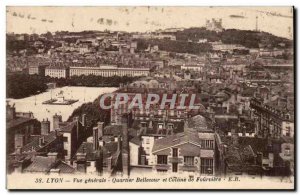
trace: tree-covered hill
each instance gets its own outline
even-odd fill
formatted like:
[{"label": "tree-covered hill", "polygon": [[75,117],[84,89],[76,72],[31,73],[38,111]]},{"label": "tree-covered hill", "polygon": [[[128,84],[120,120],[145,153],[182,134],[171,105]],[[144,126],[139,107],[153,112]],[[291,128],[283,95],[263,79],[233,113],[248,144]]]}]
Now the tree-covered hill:
[{"label": "tree-covered hill", "polygon": [[227,29],[223,31],[218,33],[214,31],[210,31],[203,28],[190,28],[182,31],[178,31],[175,33],[177,41],[184,41],[191,40],[196,42],[200,39],[207,39],[208,42],[221,41],[228,44],[240,44],[246,47],[251,48],[258,48],[259,43],[267,45],[271,47],[281,47],[277,44],[281,43],[285,43],[286,47],[291,47],[293,43],[292,41],[285,38],[279,37],[266,32],[261,32],[246,30],[231,29]]}]

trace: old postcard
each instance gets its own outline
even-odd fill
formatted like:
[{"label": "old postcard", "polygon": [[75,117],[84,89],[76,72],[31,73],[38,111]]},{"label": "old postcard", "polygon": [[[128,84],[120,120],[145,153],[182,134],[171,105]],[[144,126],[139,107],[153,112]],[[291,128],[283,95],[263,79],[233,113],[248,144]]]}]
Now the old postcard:
[{"label": "old postcard", "polygon": [[6,149],[7,189],[195,189],[224,189],[293,190],[295,186],[295,144],[294,129],[295,125],[294,62],[294,11],[293,7],[133,7],[104,7],[94,6],[86,7],[6,6],[6,81]]}]

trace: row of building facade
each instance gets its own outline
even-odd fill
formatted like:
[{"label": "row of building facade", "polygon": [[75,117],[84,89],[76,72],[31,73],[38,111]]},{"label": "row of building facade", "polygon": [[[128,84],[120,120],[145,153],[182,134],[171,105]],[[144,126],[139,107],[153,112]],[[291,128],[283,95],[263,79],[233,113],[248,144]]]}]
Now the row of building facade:
[{"label": "row of building facade", "polygon": [[105,77],[118,76],[125,76],[132,77],[149,76],[150,74],[150,69],[148,68],[129,68],[113,66],[88,67],[84,66],[80,67],[67,67],[47,66],[30,66],[28,71],[30,75],[34,75],[47,76],[55,78],[67,78],[75,76],[88,75],[92,75]]}]

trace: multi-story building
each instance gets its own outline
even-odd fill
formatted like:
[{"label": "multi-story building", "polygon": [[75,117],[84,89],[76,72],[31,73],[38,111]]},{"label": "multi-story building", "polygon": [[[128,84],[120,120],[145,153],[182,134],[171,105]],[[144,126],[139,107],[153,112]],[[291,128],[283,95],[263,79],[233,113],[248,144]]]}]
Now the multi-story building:
[{"label": "multi-story building", "polygon": [[257,99],[252,99],[250,102],[250,106],[253,110],[253,116],[256,121],[257,129],[256,127],[257,131],[256,134],[260,137],[266,137],[270,136],[270,137],[279,139],[282,136],[294,137],[294,122],[292,116],[286,111],[277,108],[268,104],[265,104]]},{"label": "multi-story building", "polygon": [[36,134],[36,135],[40,133],[40,124],[35,118],[31,117],[18,117],[16,114],[16,109],[14,105],[12,106],[8,104],[7,104],[6,108],[7,116],[6,114],[7,120],[6,119],[7,131],[7,153],[10,153],[15,151],[18,147],[22,147],[28,143],[30,139],[30,136]]},{"label": "multi-story building", "polygon": [[75,168],[72,166],[63,161],[57,157],[57,153],[51,152],[52,153],[48,153],[47,156],[37,156],[34,158],[29,166],[23,169],[23,172],[26,173],[34,173],[51,175],[51,174],[55,175],[60,174],[72,174],[75,172]]},{"label": "multi-story building", "polygon": [[[153,127],[155,123],[149,123],[150,126],[140,127],[138,128],[137,135],[133,136],[129,143],[130,149],[130,165],[137,174],[139,173],[138,169],[148,169],[148,171],[159,172],[180,173],[191,172],[201,174],[214,174],[214,133],[208,125],[209,121],[204,117],[200,115],[197,115],[182,122],[169,123],[170,127],[168,128],[154,129]],[[132,128],[136,128],[134,124]]]},{"label": "multi-story building", "polygon": [[48,66],[50,67],[46,67],[45,72],[45,76],[49,76],[55,78],[68,78],[69,76],[69,69],[68,67],[52,66]]},{"label": "multi-story building", "polygon": [[55,114],[53,117],[53,129],[61,133],[63,138],[63,152],[64,160],[66,160],[66,162],[70,162],[77,149],[85,138],[86,134],[84,130],[86,124],[86,120],[85,115],[82,116],[82,120],[79,120],[79,117],[74,117],[72,122],[62,122],[61,117],[60,115]]},{"label": "multi-story building", "polygon": [[267,139],[262,138],[250,137],[240,137],[234,130],[230,136],[220,136],[220,134],[215,134],[216,146],[215,154],[216,162],[216,174],[220,176],[248,175],[255,177],[255,175],[260,177],[266,172],[274,168],[274,152],[272,148],[267,146],[271,146]]},{"label": "multi-story building", "polygon": [[194,124],[193,128],[189,127],[192,126],[185,121],[184,132],[176,134],[159,139],[155,140],[152,149],[152,153],[154,160],[153,170],[156,172],[180,173],[191,172],[194,174],[205,175],[215,175],[215,165],[214,152],[215,142],[214,131],[207,129],[205,130],[198,127]]},{"label": "multi-story building", "polygon": [[45,76],[45,70],[46,66],[41,65],[37,66],[33,65],[31,67],[30,65],[28,69],[29,75],[34,75]]},{"label": "multi-story building", "polygon": [[140,76],[149,76],[150,74],[150,69],[148,68],[125,68],[114,66],[102,66],[98,67],[70,67],[70,77],[74,76],[87,75],[93,75],[106,77],[119,76],[139,77]]},{"label": "multi-story building", "polygon": [[190,70],[200,72],[202,72],[204,65],[205,64],[185,64],[181,66],[181,70]]},{"label": "multi-story building", "polygon": [[294,164],[295,156],[294,158],[295,153],[294,138],[289,137],[287,136],[283,136],[281,142],[281,150],[279,154],[280,157],[283,161],[283,166],[286,167],[287,170],[285,171],[288,171],[285,174],[288,175],[290,173],[287,173],[288,172],[289,169],[291,174],[294,174]]},{"label": "multi-story building", "polygon": [[117,171],[117,168],[119,157],[121,154],[121,142],[120,135],[116,137],[106,135],[103,126],[103,122],[98,122],[97,127],[93,127],[93,134],[92,141],[88,142],[83,142],[78,149],[74,157],[77,172],[92,174],[105,174],[109,175],[109,176]]}]

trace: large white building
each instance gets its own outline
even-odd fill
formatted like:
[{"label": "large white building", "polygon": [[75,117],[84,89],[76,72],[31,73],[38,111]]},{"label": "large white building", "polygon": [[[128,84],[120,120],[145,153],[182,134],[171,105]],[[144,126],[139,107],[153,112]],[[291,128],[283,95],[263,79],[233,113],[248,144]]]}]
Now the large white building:
[{"label": "large white building", "polygon": [[49,76],[55,78],[65,78],[69,77],[69,68],[67,67],[51,66],[45,68],[45,76]]},{"label": "large white building", "polygon": [[204,65],[205,64],[184,64],[181,66],[181,70],[190,70],[200,72],[202,72]]},{"label": "large white building", "polygon": [[110,66],[90,67],[62,67],[52,66],[46,67],[45,72],[45,76],[49,76],[55,78],[66,78],[74,76],[87,75],[93,75],[106,77],[119,76],[137,77],[142,76],[149,76],[150,74],[150,68],[129,68],[119,67],[112,65]]},{"label": "large white building", "polygon": [[148,68],[125,68],[114,66],[101,66],[99,67],[70,67],[70,77],[74,76],[87,75],[93,75],[106,77],[117,76],[127,76],[132,77],[145,76],[149,76],[150,72],[150,69]]}]

